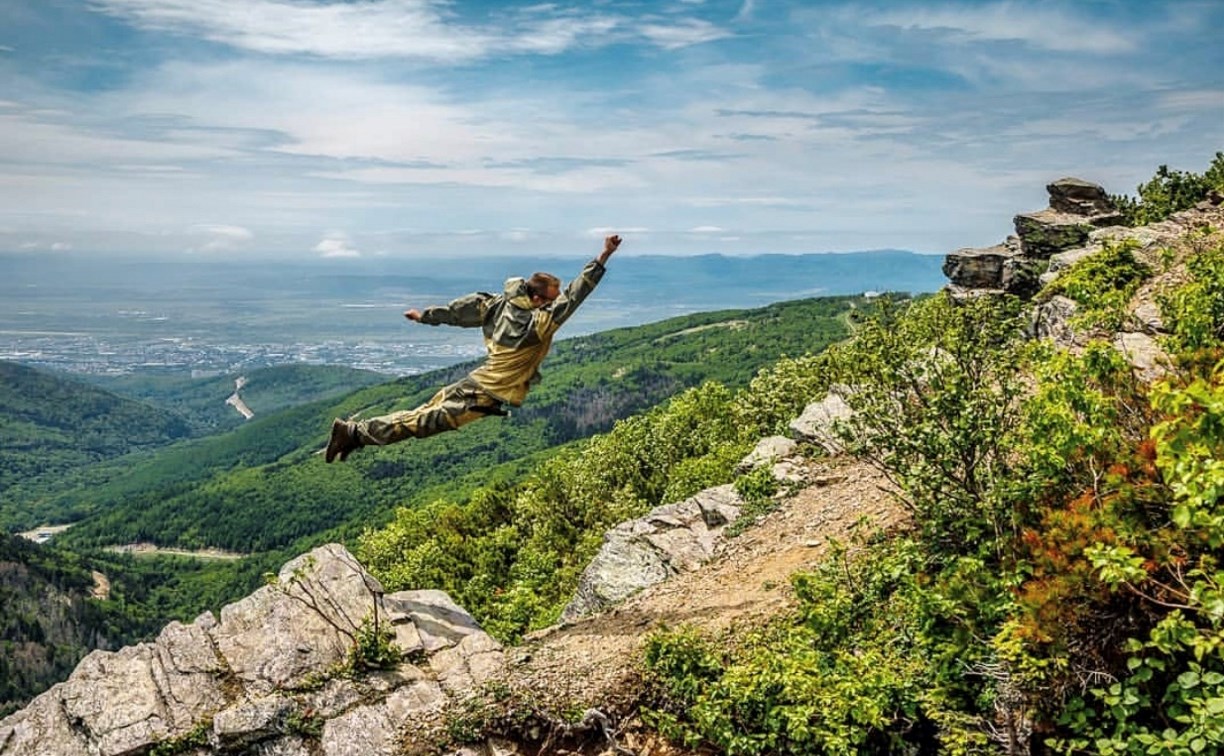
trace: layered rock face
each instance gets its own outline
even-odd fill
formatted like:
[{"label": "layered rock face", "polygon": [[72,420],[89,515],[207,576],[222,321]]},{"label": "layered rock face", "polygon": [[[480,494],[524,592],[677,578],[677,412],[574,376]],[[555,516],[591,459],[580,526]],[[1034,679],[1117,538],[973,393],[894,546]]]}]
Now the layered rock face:
[{"label": "layered rock face", "polygon": [[1084,245],[1094,230],[1119,224],[1122,218],[1101,186],[1075,178],[1062,178],[1046,186],[1050,199],[1049,207],[1038,212],[1018,214],[1014,218],[1015,235],[994,247],[961,249],[948,255],[943,267],[954,294],[966,295],[982,291],[1001,291],[1029,298],[1040,288],[1040,277],[1048,270],[1050,258],[1055,254]]},{"label": "layered rock face", "polygon": [[[185,754],[227,753],[293,756],[376,756],[403,752],[399,732],[414,719],[426,717],[498,673],[505,662],[501,647],[461,608],[439,591],[409,591],[388,595],[343,547],[332,543],[286,563],[275,583],[222,610],[219,621],[209,612],[187,625],[171,622],[155,641],[112,652],[95,651],[83,660],[68,680],[42,694],[23,710],[0,722],[0,756],[121,756],[149,753],[155,746]],[[394,633],[396,645],[412,660],[393,668],[350,677],[339,673],[361,627],[376,620]]]}]

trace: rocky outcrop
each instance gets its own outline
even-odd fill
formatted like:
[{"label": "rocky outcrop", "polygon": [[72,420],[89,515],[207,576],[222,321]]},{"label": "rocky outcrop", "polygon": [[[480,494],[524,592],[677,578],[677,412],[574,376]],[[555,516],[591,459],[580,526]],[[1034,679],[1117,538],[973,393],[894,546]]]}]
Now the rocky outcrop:
[{"label": "rocky outcrop", "polygon": [[703,491],[683,501],[659,507],[643,517],[620,524],[606,534],[601,549],[582,574],[576,595],[563,611],[561,620],[568,622],[602,611],[644,588],[664,581],[678,573],[695,570],[712,556],[726,525],[738,519],[742,502],[733,485],[727,484]]},{"label": "rocky outcrop", "polygon": [[1051,257],[1063,251],[1084,245],[1094,229],[1117,225],[1123,220],[1102,187],[1076,178],[1064,178],[1047,185],[1050,207],[1037,212],[1018,214],[1013,219],[1016,235],[993,247],[962,249],[947,255],[943,269],[951,284],[949,288],[956,296],[972,296],[985,292],[1005,292],[1027,298],[1037,293]]},{"label": "rocky outcrop", "polygon": [[[428,716],[496,675],[504,663],[501,647],[441,591],[411,591],[384,596],[381,587],[342,546],[332,544],[317,549],[284,565],[276,582],[223,609],[219,621],[209,612],[189,624],[170,623],[155,641],[112,652],[95,651],[83,660],[68,680],[42,694],[21,711],[0,722],[0,755],[132,756],[160,747],[193,754],[295,754],[324,756],[397,754],[401,730],[415,719]],[[410,659],[391,669],[344,677],[335,672],[347,661],[359,629],[375,621],[394,634],[394,642]]]},{"label": "rocky outcrop", "polygon": [[839,454],[844,450],[836,429],[838,423],[848,420],[853,414],[853,410],[844,398],[850,395],[851,389],[844,386],[835,386],[830,388],[823,400],[807,405],[801,415],[790,423],[789,428],[795,438],[818,446],[830,454]]},{"label": "rocky outcrop", "polygon": [[[1189,232],[1224,226],[1224,196],[1214,192],[1193,208],[1177,212],[1164,221],[1139,227],[1116,225],[1123,220],[1102,188],[1083,180],[1066,178],[1047,185],[1051,204],[1046,210],[1014,216],[1017,235],[994,248],[961,250],[948,256],[943,267],[951,283],[946,287],[957,300],[1006,292],[1028,298],[1058,278],[1065,271],[1112,246],[1124,242],[1132,246],[1135,258],[1156,272],[1168,262],[1161,262],[1165,252],[1183,242]],[[1080,350],[1093,338],[1106,338],[1129,361],[1139,379],[1150,381],[1165,373],[1169,360],[1160,345],[1160,337],[1167,332],[1154,297],[1159,284],[1148,282],[1128,305],[1122,326],[1112,333],[1086,333],[1075,324],[1079,306],[1067,296],[1039,296],[1031,311],[1029,336],[1051,340],[1065,349]]]}]

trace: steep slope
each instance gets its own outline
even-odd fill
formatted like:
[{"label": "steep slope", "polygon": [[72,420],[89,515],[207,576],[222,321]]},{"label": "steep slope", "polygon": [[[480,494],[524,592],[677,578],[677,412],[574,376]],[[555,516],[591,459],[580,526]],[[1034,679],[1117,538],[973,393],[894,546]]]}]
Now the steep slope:
[{"label": "steep slope", "polygon": [[96,601],[103,575],[88,568],[76,556],[33,544],[21,538],[0,533],[0,716],[19,708],[34,694],[65,678],[87,652],[99,648],[113,648],[129,639],[132,628],[120,613]]},{"label": "steep slope", "polygon": [[[190,430],[188,423],[179,415],[61,376],[9,362],[0,362],[0,492],[22,482],[53,480],[66,471],[134,452],[151,450],[186,437]],[[30,527],[36,524],[28,518],[16,523],[17,514],[7,504],[0,512],[0,525],[23,524]]]}]

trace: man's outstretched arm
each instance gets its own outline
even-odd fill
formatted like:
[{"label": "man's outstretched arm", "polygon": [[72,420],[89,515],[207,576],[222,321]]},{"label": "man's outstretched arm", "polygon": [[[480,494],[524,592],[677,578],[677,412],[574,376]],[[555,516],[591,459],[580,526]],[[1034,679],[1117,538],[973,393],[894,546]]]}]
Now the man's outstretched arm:
[{"label": "man's outstretched arm", "polygon": [[489,302],[494,296],[484,292],[476,292],[454,300],[447,305],[427,308],[423,311],[412,309],[407,310],[404,314],[407,319],[427,325],[450,325],[462,327],[481,327]]},{"label": "man's outstretched arm", "polygon": [[585,267],[578,277],[572,280],[549,308],[553,329],[557,328],[567,320],[591,292],[601,279],[605,271],[605,266],[611,256],[618,248],[622,240],[617,234],[605,238],[603,251]]}]

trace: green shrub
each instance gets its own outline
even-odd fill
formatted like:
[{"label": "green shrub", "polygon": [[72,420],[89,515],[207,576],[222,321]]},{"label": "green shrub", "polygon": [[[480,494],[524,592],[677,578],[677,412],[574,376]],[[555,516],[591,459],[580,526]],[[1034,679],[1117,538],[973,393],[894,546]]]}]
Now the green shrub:
[{"label": "green shrub", "polygon": [[898,485],[924,536],[954,553],[995,550],[1013,529],[1010,508],[997,495],[998,484],[1009,477],[1012,461],[1007,447],[1018,418],[1022,331],[1018,302],[1011,298],[982,298],[959,304],[943,293],[914,305],[903,316],[887,307],[861,327],[853,340],[830,352],[831,369],[841,382],[853,387],[847,399],[856,414],[839,429],[849,450],[874,465]]},{"label": "green shrub", "polygon": [[1150,224],[1164,220],[1174,213],[1192,207],[1206,196],[1209,190],[1224,191],[1224,152],[1217,152],[1207,170],[1204,174],[1171,170],[1165,165],[1160,166],[1153,178],[1137,187],[1138,197],[1112,196],[1127,224],[1133,226]]},{"label": "green shrub", "polygon": [[1174,352],[1186,353],[1207,348],[1217,344],[1224,338],[1224,241],[1218,236],[1206,242],[1198,252],[1187,259],[1186,266],[1191,278],[1189,282],[1160,297],[1159,302],[1165,326],[1171,333],[1168,344]]},{"label": "green shrub", "polygon": [[1061,293],[1078,303],[1080,308],[1073,321],[1074,325],[1085,328],[1101,328],[1114,332],[1124,323],[1126,306],[1140,286],[1151,274],[1151,268],[1135,259],[1134,252],[1138,247],[1137,242],[1129,239],[1119,243],[1106,243],[1101,251],[1081,261],[1059,276],[1040,294],[1042,298]]}]

